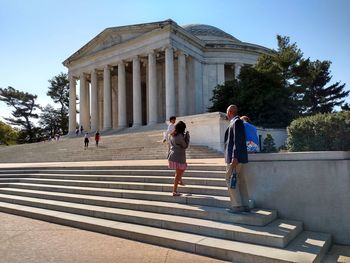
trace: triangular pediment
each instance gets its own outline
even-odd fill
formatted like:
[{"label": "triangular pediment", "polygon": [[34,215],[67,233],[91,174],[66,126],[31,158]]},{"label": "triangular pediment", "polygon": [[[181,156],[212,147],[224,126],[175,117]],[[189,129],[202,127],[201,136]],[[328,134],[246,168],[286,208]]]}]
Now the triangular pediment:
[{"label": "triangular pediment", "polygon": [[114,27],[108,28],[104,30],[80,49],[67,59],[64,63],[65,64],[78,59],[84,56],[92,55],[109,48],[126,42],[141,36],[147,33],[164,26],[164,25],[169,23],[172,20],[166,20],[160,22],[141,24],[128,26]]}]

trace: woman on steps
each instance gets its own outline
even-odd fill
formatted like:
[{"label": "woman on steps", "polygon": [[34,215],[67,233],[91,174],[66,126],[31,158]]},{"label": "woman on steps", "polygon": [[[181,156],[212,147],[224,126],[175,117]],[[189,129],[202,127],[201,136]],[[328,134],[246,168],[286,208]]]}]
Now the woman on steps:
[{"label": "woman on steps", "polygon": [[170,149],[168,157],[169,165],[169,169],[175,169],[175,174],[173,190],[173,196],[178,196],[180,195],[177,191],[178,184],[183,185],[182,178],[183,174],[187,167],[186,158],[186,150],[189,144],[190,138],[189,131],[185,132],[186,126],[185,122],[179,121],[175,126],[175,128],[170,137]]}]

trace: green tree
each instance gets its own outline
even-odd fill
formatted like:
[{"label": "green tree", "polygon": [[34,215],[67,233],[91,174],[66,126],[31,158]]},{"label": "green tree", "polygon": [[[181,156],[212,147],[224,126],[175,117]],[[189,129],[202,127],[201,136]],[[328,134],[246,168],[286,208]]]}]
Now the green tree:
[{"label": "green tree", "polygon": [[40,109],[40,105],[35,103],[37,96],[17,90],[9,86],[7,89],[0,88],[0,101],[4,102],[9,106],[13,107],[14,109],[12,113],[13,118],[4,118],[12,124],[21,127],[22,129],[20,138],[24,139],[27,142],[32,142],[36,141],[36,128],[30,119],[35,119],[39,116],[33,112],[37,109]]},{"label": "green tree", "polygon": [[18,131],[7,124],[1,121],[0,122],[0,145],[11,145],[16,143],[18,136]]},{"label": "green tree", "polygon": [[60,128],[62,129],[63,133],[67,133],[68,131],[68,123],[69,119],[68,119],[69,97],[69,84],[68,75],[65,73],[60,73],[59,75],[55,76],[50,80],[49,79],[50,86],[48,87],[49,91],[48,90],[47,95],[51,97],[54,102],[60,104],[60,108],[59,112],[60,112],[59,118]]},{"label": "green tree", "polygon": [[263,148],[262,152],[268,153],[273,152],[277,152],[277,149],[276,149],[273,137],[272,138],[271,134],[267,134],[266,137],[263,142]]},{"label": "green tree", "polygon": [[288,151],[350,151],[350,111],[339,112],[317,114],[310,116],[301,117],[293,121],[288,127]]},{"label": "green tree", "polygon": [[344,103],[341,107],[342,111],[350,111],[350,105],[348,103]]},{"label": "green tree", "polygon": [[48,134],[52,136],[60,132],[61,126],[61,113],[59,110],[55,109],[50,105],[48,105],[43,108],[41,115],[40,113],[40,118],[39,123],[43,130]]},{"label": "green tree", "polygon": [[287,126],[294,117],[293,107],[289,99],[289,91],[281,86],[282,79],[280,76],[269,72],[262,73],[253,67],[243,67],[240,74],[239,88],[239,92],[235,93],[235,102],[239,108],[241,113],[250,117],[256,125],[268,128],[284,127]]},{"label": "green tree", "polygon": [[314,114],[320,112],[328,112],[333,111],[335,106],[341,106],[344,102],[344,98],[349,95],[349,91],[344,91],[345,84],[336,83],[331,85],[326,85],[331,79],[329,69],[330,65],[330,61],[311,61],[303,58],[303,54],[295,43],[291,43],[289,37],[281,36],[277,35],[277,50],[273,50],[268,54],[264,54],[260,56],[255,66],[242,68],[237,82],[227,82],[214,88],[212,101],[213,105],[207,110],[212,111],[225,111],[228,104],[236,104],[239,108],[241,113],[250,117],[256,125],[262,126],[268,128],[288,126],[292,120],[304,115]]},{"label": "green tree", "polygon": [[207,109],[212,112],[217,111],[225,112],[228,105],[233,104],[237,105],[240,113],[247,115],[253,120],[256,125],[269,128],[276,127],[286,127],[294,117],[294,112],[292,107],[289,103],[289,93],[281,84],[281,77],[275,74],[264,72],[266,73],[259,72],[255,67],[244,66],[241,70],[239,81],[233,81],[227,82],[223,85],[219,85],[213,90],[214,95],[211,100],[214,105]]},{"label": "green tree", "polygon": [[226,112],[227,107],[231,104],[234,104],[234,99],[236,95],[237,94],[235,94],[238,89],[238,83],[235,79],[234,81],[229,81],[227,82],[223,85],[219,85],[214,88],[213,93],[213,97],[209,100],[212,101],[212,106],[208,108],[209,112],[214,112],[218,111],[222,112]]},{"label": "green tree", "polygon": [[309,62],[307,73],[301,80],[305,86],[305,94],[303,100],[303,105],[305,106],[305,110],[304,115],[313,115],[319,113],[327,113],[332,112],[335,106],[340,106],[345,102],[344,98],[347,97],[350,91],[344,91],[345,84],[340,84],[340,82],[337,82],[331,85],[327,86],[332,77],[329,70],[331,63],[330,61],[321,61],[317,60],[313,62]]}]

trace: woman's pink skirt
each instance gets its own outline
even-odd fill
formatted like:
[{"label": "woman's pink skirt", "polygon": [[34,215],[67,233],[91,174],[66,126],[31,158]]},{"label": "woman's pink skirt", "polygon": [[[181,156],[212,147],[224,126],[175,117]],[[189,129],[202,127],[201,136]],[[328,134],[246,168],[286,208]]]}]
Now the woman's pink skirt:
[{"label": "woman's pink skirt", "polygon": [[187,163],[179,163],[171,161],[169,161],[169,163],[168,167],[171,169],[175,169],[186,170],[187,168]]}]

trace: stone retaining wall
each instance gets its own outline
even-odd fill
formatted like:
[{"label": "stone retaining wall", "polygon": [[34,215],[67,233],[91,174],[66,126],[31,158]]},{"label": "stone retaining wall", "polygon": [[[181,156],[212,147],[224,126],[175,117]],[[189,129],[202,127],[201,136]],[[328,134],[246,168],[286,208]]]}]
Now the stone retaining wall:
[{"label": "stone retaining wall", "polygon": [[250,161],[246,166],[244,170],[247,180],[248,191],[252,199],[255,200],[257,207],[260,207],[278,210],[279,217],[303,221],[305,230],[321,232],[331,233],[335,243],[350,245],[350,152],[304,152],[302,153],[252,154],[248,156]]}]

